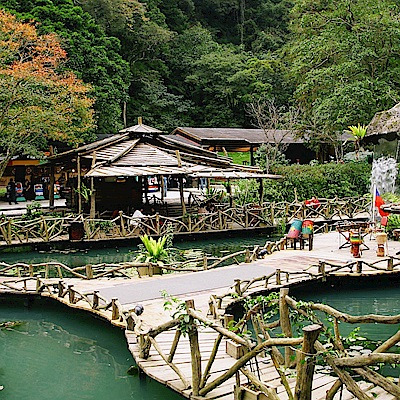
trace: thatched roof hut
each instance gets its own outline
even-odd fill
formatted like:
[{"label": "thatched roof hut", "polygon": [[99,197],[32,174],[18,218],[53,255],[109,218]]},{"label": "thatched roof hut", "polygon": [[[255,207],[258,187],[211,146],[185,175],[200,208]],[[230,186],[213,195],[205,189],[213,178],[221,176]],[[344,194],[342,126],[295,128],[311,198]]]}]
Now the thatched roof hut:
[{"label": "thatched roof hut", "polygon": [[[178,141],[172,135],[162,135],[159,130],[143,125],[140,120],[138,125],[124,129],[115,135],[50,157],[48,162],[55,166],[62,166],[67,173],[70,184],[80,194],[85,179],[91,194],[91,215],[95,210],[137,208],[142,202],[144,192],[147,199],[147,181],[146,177],[157,176],[162,184],[164,176],[172,176],[181,182],[180,186],[182,207],[184,210],[182,181],[183,177],[195,179],[199,177],[229,179],[256,178],[265,178],[276,179],[281,177],[274,175],[264,174],[257,167],[253,167],[233,164],[230,158],[220,156],[213,152],[198,147],[191,144]],[[77,210],[82,211],[82,199],[79,195]]]}]

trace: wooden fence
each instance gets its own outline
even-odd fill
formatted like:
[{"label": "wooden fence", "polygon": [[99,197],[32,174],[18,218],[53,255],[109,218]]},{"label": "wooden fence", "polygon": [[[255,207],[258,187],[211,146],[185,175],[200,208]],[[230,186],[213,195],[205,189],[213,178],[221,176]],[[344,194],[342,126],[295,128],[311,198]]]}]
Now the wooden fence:
[{"label": "wooden fence", "polygon": [[[37,266],[44,269],[39,274],[34,266],[23,265],[3,267],[3,276],[14,268],[19,270],[19,277],[1,280],[0,289],[8,292],[37,294],[55,298],[69,306],[88,310],[109,320],[114,324],[135,332],[138,338],[139,358],[145,360],[150,356],[152,348],[164,361],[166,367],[172,369],[181,382],[181,386],[193,396],[204,397],[212,391],[223,386],[231,377],[236,377],[235,397],[239,400],[246,388],[240,383],[244,376],[269,399],[278,400],[274,385],[267,384],[247,368],[255,358],[267,350],[288,398],[295,400],[311,400],[311,384],[314,376],[315,356],[319,356],[337,379],[327,390],[326,399],[332,400],[339,389],[343,386],[358,399],[372,400],[378,388],[399,399],[400,387],[370,368],[379,363],[400,364],[400,356],[388,352],[390,348],[400,341],[400,331],[368,355],[350,356],[343,344],[338,321],[357,324],[369,323],[400,324],[400,316],[351,316],[325,305],[304,304],[291,298],[286,288],[280,289],[279,304],[280,317],[278,321],[267,322],[256,314],[261,310],[253,309],[231,329],[229,323],[230,317],[225,312],[225,305],[256,293],[273,290],[304,280],[325,280],[331,275],[355,275],[371,271],[384,274],[399,269],[400,259],[396,257],[389,257],[370,263],[358,259],[341,265],[320,260],[315,266],[316,272],[305,271],[294,273],[278,270],[272,274],[247,281],[236,280],[231,291],[222,296],[211,296],[209,303],[209,318],[196,310],[192,300],[186,302],[185,312],[165,323],[147,330],[142,328],[140,319],[133,310],[125,309],[115,297],[110,300],[101,297],[97,290],[82,293],[75,289],[73,284],[66,283],[61,279],[49,279],[51,266],[45,265]],[[211,373],[213,366],[227,341],[233,341],[235,345],[243,348],[243,354],[226,369]],[[328,332],[328,328],[309,311],[323,311],[333,318],[334,335],[330,338],[334,348],[330,349],[317,340],[321,331]],[[191,369],[191,379],[182,371],[174,359],[179,342],[187,340]],[[203,329],[214,332],[216,336],[211,353],[207,353],[207,363],[202,371],[201,360],[205,357],[200,353],[199,334]],[[301,336],[293,337],[288,310],[289,306],[308,319],[311,324],[305,327]],[[247,317],[255,324],[255,331],[260,333],[255,340],[247,338],[241,332]],[[289,367],[294,368],[292,354],[297,353],[297,376],[294,386],[283,371]],[[172,330],[174,338],[169,349],[165,351],[165,343],[157,342],[157,337]],[[374,384],[372,389],[366,392],[354,378],[353,373]],[[93,272],[86,265],[85,274],[72,269],[64,269],[76,277],[88,279]],[[286,337],[272,337],[271,329],[279,326]],[[287,350],[283,358],[275,346],[282,346]],[[114,273],[126,270],[119,266],[114,268]],[[54,268],[59,272],[60,264]]]},{"label": "wooden fence", "polygon": [[311,206],[296,202],[265,203],[261,205],[252,204],[241,207],[237,206],[232,208],[223,204],[217,205],[215,212],[205,214],[193,213],[178,217],[169,217],[157,214],[140,218],[135,218],[125,215],[121,212],[116,218],[110,220],[100,219],[91,219],[81,215],[77,216],[69,215],[62,217],[51,217],[43,215],[36,219],[28,220],[21,218],[3,218],[0,222],[0,241],[9,245],[17,243],[51,242],[63,239],[80,240],[100,240],[122,238],[137,237],[145,234],[155,236],[165,235],[168,231],[174,234],[190,234],[198,232],[206,232],[265,227],[278,227],[283,228],[295,218],[308,219],[322,223],[326,221],[351,219],[359,217],[368,218],[370,211],[370,200],[365,197],[360,198],[332,199],[321,199],[318,207]]}]

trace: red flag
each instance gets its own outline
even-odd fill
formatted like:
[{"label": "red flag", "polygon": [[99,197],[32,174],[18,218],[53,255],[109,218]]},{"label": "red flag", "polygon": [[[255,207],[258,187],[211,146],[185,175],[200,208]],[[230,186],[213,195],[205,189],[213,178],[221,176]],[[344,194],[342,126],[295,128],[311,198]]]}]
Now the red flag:
[{"label": "red flag", "polygon": [[380,195],[378,190],[376,188],[375,201],[375,207],[377,207],[380,215],[383,217],[383,216],[387,216],[391,214],[382,210],[381,207],[381,206],[385,204],[385,203],[381,196]]}]

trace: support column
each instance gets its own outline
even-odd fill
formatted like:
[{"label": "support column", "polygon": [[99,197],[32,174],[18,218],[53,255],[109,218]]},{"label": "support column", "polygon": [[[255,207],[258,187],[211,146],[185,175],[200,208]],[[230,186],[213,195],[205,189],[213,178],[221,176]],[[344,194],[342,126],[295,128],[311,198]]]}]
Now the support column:
[{"label": "support column", "polygon": [[[96,208],[96,199],[95,186],[94,179],[92,176],[90,179],[91,184],[90,191],[91,189],[90,204],[90,218],[93,219],[95,218]],[[96,152],[93,152],[91,168],[93,169],[96,163]]]},{"label": "support column", "polygon": [[[55,172],[55,168],[53,163],[50,167],[50,171],[49,192],[49,207],[50,209],[54,209],[54,196]],[[52,145],[51,144],[49,148],[50,152],[50,156],[54,155],[54,150]]]},{"label": "support column", "polygon": [[82,206],[81,187],[81,164],[80,155],[77,155],[77,184],[78,202],[78,214],[82,213]]}]

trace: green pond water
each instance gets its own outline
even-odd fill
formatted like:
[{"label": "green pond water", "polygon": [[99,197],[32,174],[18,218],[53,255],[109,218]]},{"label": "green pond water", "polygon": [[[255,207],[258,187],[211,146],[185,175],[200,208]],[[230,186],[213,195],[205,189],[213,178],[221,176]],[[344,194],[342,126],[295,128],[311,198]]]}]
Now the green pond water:
[{"label": "green pond water", "polygon": [[134,361],[127,347],[125,338],[121,330],[112,327],[106,322],[99,320],[88,314],[81,313],[46,300],[37,300],[29,307],[24,306],[23,302],[12,297],[0,298],[0,321],[18,320],[23,323],[14,329],[0,329],[0,385],[4,387],[0,392],[0,399],[13,400],[63,400],[67,399],[88,400],[132,399],[139,400],[177,400],[182,398],[169,389],[143,375],[132,376],[127,373],[130,366],[134,365]]},{"label": "green pond water", "polygon": [[[137,244],[132,246],[101,248],[95,249],[88,248],[81,250],[73,249],[44,251],[9,253],[0,253],[0,261],[10,264],[18,262],[28,263],[55,262],[60,262],[72,268],[87,264],[116,263],[134,260],[133,251],[138,250]],[[267,240],[276,241],[277,237],[272,238],[266,235],[252,234],[243,237],[217,238],[203,240],[181,241],[175,239],[174,246],[180,249],[201,249],[210,255],[218,257],[241,250],[247,247],[253,248],[254,245],[264,245]]]}]

